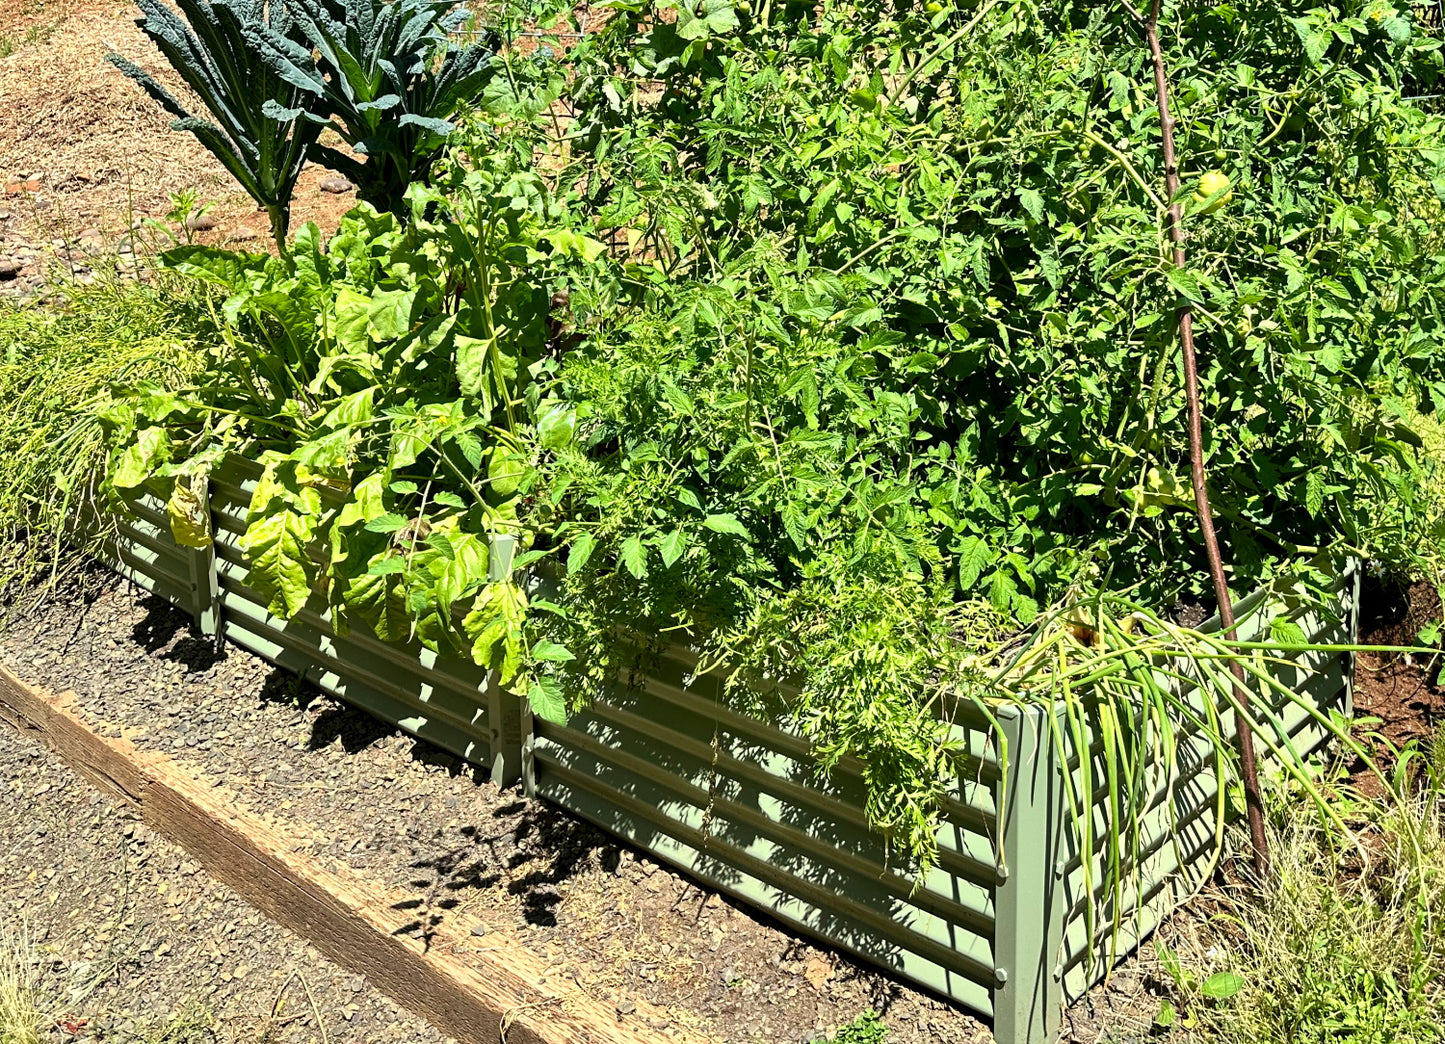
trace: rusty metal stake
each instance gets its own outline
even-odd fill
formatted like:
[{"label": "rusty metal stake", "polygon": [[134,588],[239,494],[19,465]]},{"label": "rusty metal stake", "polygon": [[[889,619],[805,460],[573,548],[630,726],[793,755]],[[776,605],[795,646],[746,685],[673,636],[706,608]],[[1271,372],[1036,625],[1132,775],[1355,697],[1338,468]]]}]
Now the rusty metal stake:
[{"label": "rusty metal stake", "polygon": [[[1192,324],[1192,304],[1187,301],[1178,310],[1178,324],[1183,359],[1188,415],[1191,475],[1200,527],[1226,641],[1236,641],[1236,622],[1225,575],[1206,484],[1198,371]],[[1152,58],[1165,164],[1166,189],[1171,202],[1168,212],[1168,228],[1172,244],[1174,266],[1183,268],[1185,261],[1182,207],[1175,198],[1179,192],[1179,170],[1174,138],[1175,120],[1170,112],[1168,79],[1158,33],[1161,0],[1153,0],[1147,17],[1127,0],[1123,0],[1124,5],[1143,26]],[[1242,665],[1234,658],[1230,664],[1237,686],[1239,705],[1235,717],[1242,778],[1245,793],[1255,872],[1262,879],[1268,865],[1268,843],[1264,828],[1263,806],[1252,734],[1247,718],[1249,694]]]}]

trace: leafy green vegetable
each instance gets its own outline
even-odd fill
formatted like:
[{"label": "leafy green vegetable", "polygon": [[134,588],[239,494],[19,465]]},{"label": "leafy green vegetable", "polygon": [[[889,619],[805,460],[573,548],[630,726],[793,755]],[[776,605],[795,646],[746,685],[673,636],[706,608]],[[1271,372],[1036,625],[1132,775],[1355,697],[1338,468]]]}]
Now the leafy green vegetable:
[{"label": "leafy green vegetable", "polygon": [[179,540],[200,543],[210,531],[198,488],[210,463],[238,451],[262,465],[240,544],[249,564],[247,583],[280,618],[291,618],[305,607],[330,608],[339,629],[363,624],[385,640],[417,640],[429,648],[469,655],[524,693],[535,689],[538,714],[563,715],[555,671],[574,657],[561,643],[530,633],[527,594],[511,577],[492,573],[489,543],[495,535],[534,541],[520,511],[536,482],[536,455],[568,446],[577,421],[572,406],[542,397],[534,379],[556,365],[547,355],[550,281],[560,266],[585,265],[575,249],[551,246],[556,209],[542,180],[498,154],[488,166],[450,170],[445,188],[413,187],[410,225],[362,203],[328,241],[307,225],[280,258],[185,245],[163,259],[176,272],[223,288],[224,345],[196,383],[163,393],[148,385],[116,386],[106,414],[113,435],[109,486],[124,498],[155,478],[174,478],[170,517]]},{"label": "leafy green vegetable", "polygon": [[296,107],[302,90],[273,71],[261,43],[263,34],[284,41],[296,30],[288,4],[257,0],[176,0],[184,20],[160,0],[135,0],[144,15],[137,23],[204,105],[215,123],[194,116],[150,74],[123,57],[112,53],[107,59],[175,117],[174,129],[192,132],[270,216],[273,236],[281,245],[289,227],[290,203],[308,149],[316,143],[322,127]]},{"label": "leafy green vegetable", "polygon": [[405,215],[403,195],[412,181],[424,181],[454,126],[449,119],[484,90],[493,73],[492,61],[499,41],[491,36],[464,48],[449,38],[471,16],[452,0],[286,0],[296,24],[293,33],[265,32],[266,58],[273,73],[300,92],[297,103],[311,120],[322,122],[365,158],[363,163],[329,146],[313,146],[312,153],[325,165],[345,174],[358,186],[358,197],[380,210]]}]

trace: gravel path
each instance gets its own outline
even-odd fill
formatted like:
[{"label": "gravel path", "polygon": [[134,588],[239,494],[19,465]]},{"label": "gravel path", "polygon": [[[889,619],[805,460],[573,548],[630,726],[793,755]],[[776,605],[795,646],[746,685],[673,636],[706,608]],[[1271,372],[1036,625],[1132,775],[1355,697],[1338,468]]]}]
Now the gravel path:
[{"label": "gravel path", "polygon": [[[666,1009],[671,1020],[656,1030],[697,1028],[731,1044],[805,1044],[874,1008],[889,1026],[891,1044],[969,1044],[991,1040],[986,1025],[958,1009],[806,941],[686,879],[555,808],[491,786],[464,763],[328,697],[238,648],[217,648],[194,630],[186,616],[112,576],[92,572],[89,595],[57,593],[43,606],[10,620],[0,643],[0,659],[27,681],[57,691],[74,690],[91,722],[174,758],[233,792],[241,803],[324,839],[312,847],[319,859],[336,859],[416,897],[418,933],[462,908],[485,924],[515,932],[557,969],[627,1018],[641,997]],[[1075,1010],[1072,1040],[1092,1041],[1106,1025],[1123,1032],[1146,1026],[1132,1001],[1123,1012],[1097,1021],[1083,1007]],[[284,978],[289,966],[248,956],[246,963]],[[1126,973],[1122,981],[1137,995],[1140,983]]]},{"label": "gravel path", "polygon": [[[0,945],[14,954],[18,937],[28,934],[31,973],[38,975],[38,1007],[46,1017],[46,1041],[106,1041],[121,1044],[303,1043],[323,1041],[317,1013],[330,1044],[408,1044],[446,1040],[430,1025],[405,1013],[361,979],[333,965],[311,947],[270,922],[209,877],[184,852],[153,833],[125,808],[102,796],[41,746],[6,729],[0,733],[0,892]],[[292,975],[276,1019],[270,1016],[284,985]],[[305,990],[309,987],[318,1009],[313,1012]]]}]

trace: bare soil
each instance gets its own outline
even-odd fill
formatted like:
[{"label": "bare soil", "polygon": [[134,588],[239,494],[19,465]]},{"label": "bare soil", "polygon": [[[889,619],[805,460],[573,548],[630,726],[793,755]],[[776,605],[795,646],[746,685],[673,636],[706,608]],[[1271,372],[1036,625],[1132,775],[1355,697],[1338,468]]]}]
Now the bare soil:
[{"label": "bare soil", "polygon": [[[1412,743],[1430,745],[1445,720],[1445,688],[1440,685],[1442,658],[1440,653],[1365,653],[1356,656],[1354,699],[1356,716],[1364,721],[1356,729],[1357,735],[1383,766],[1391,764],[1393,751]],[[1441,620],[1442,604],[1433,584],[1422,582],[1401,586],[1367,576],[1362,591],[1360,640],[1363,645],[1408,647],[1420,645],[1421,630]],[[1379,787],[1372,773],[1358,766],[1354,782],[1369,793]]]}]

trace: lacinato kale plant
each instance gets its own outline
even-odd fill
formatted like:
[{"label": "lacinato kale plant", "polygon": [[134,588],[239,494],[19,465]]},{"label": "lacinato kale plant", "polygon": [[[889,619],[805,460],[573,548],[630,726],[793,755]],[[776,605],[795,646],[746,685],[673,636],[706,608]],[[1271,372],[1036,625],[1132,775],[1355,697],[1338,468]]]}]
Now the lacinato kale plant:
[{"label": "lacinato kale plant", "polygon": [[482,40],[463,47],[451,36],[473,17],[453,0],[286,0],[295,22],[294,33],[265,32],[266,56],[276,75],[300,89],[299,106],[310,118],[334,130],[342,141],[364,157],[361,162],[334,148],[317,144],[312,151],[321,163],[348,176],[358,186],[358,197],[379,209],[405,215],[403,195],[412,181],[425,181],[454,126],[453,115],[476,102],[496,70],[492,64],[499,41],[494,33],[482,32]]},{"label": "lacinato kale plant", "polygon": [[261,38],[267,33],[281,40],[294,33],[297,27],[286,5],[258,0],[178,0],[179,14],[160,0],[136,0],[144,16],[136,21],[211,115],[210,121],[195,116],[153,76],[123,56],[110,54],[107,59],[174,117],[173,129],[191,132],[268,214],[274,239],[283,244],[289,226],[291,198],[309,149],[316,143],[321,129],[317,121],[307,120],[294,104],[302,96],[299,88],[272,70]]}]

